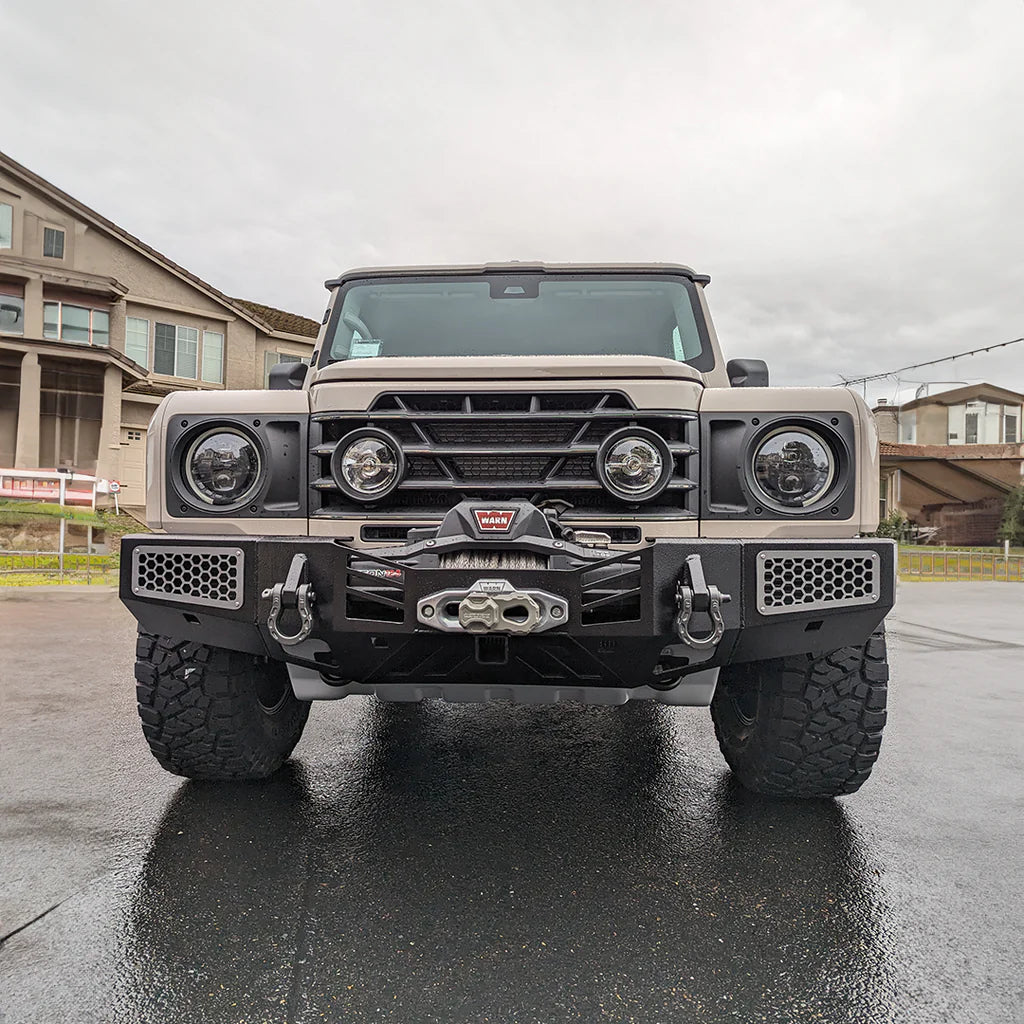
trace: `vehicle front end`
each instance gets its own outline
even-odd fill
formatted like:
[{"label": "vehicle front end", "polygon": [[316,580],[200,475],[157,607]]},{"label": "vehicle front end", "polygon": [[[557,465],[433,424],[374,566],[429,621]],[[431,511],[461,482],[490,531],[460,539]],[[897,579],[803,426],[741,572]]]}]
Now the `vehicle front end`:
[{"label": "vehicle front end", "polygon": [[877,440],[865,403],[847,390],[728,385],[768,383],[723,366],[702,290],[708,280],[681,267],[509,267],[355,272],[337,280],[311,369],[282,369],[272,392],[176,393],[163,402],[151,426],[147,517],[157,532],[123,540],[121,595],[145,635],[239,654],[286,669],[289,703],[373,693],[384,700],[490,700],[619,704],[640,697],[677,705],[711,705],[723,670],[864,647],[894,602],[894,551],[891,542],[862,536],[877,524]]}]

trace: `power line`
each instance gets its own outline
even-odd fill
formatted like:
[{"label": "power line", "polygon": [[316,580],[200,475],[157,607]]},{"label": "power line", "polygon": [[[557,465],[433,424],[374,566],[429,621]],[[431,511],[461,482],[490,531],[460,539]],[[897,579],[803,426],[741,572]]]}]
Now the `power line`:
[{"label": "power line", "polygon": [[891,371],[879,373],[853,378],[843,378],[832,386],[854,386],[881,379],[896,376],[908,371],[939,364],[987,352],[1024,342],[1024,336],[1012,340],[937,359],[910,365]]}]

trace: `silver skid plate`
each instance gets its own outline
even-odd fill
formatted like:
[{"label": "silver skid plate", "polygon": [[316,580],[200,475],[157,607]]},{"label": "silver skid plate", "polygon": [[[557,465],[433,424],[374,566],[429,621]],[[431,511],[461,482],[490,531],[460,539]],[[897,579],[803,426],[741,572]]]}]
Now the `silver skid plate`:
[{"label": "silver skid plate", "polygon": [[544,631],[566,623],[569,605],[565,599],[541,590],[515,588],[509,581],[502,579],[479,579],[469,588],[444,590],[421,599],[417,606],[417,618],[421,624],[446,632],[529,634]]}]

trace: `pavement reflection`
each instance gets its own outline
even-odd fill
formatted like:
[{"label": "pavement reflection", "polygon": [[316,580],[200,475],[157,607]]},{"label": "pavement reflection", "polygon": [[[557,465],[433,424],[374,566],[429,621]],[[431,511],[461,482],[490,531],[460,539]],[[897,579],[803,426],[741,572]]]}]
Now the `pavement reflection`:
[{"label": "pavement reflection", "polygon": [[265,786],[182,785],[157,828],[131,901],[118,1005],[125,1019],[161,1020],[161,1008],[174,1007],[176,1020],[238,1018],[238,1007],[263,1004],[269,1019],[517,1020],[718,1018],[791,1020],[820,1013],[832,1021],[888,1019],[890,943],[882,925],[884,900],[849,817],[838,803],[767,803],[740,790],[725,771],[717,779],[689,755],[679,716],[650,705],[589,709],[366,704],[355,735],[317,759],[316,771],[295,762]]}]

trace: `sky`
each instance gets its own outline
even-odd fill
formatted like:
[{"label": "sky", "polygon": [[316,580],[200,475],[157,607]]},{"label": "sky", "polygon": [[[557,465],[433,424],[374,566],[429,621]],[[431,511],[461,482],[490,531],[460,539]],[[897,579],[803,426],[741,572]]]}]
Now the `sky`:
[{"label": "sky", "polygon": [[[4,43],[0,67],[0,149],[224,291],[318,318],[325,304],[324,279],[353,266],[518,259],[681,262],[712,275],[708,296],[725,355],[765,358],[776,384],[826,384],[1024,336],[1024,2],[1020,0],[789,0],[701,3],[653,0],[523,0],[511,5],[468,1],[177,0],[169,4],[89,0],[1,0]],[[868,398],[885,397],[924,381],[988,381],[1024,391],[1024,343],[994,355],[963,360],[870,385]]]}]

